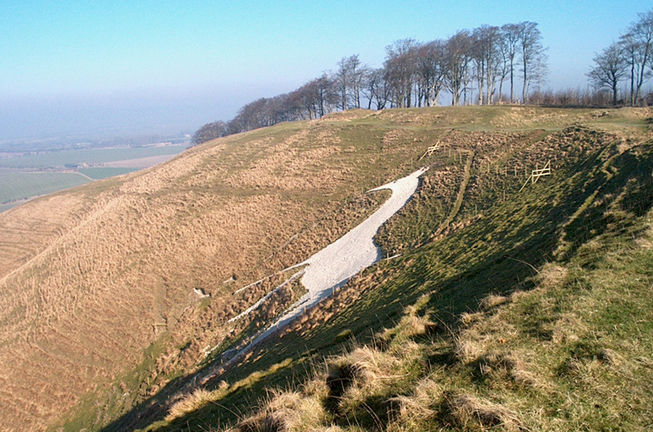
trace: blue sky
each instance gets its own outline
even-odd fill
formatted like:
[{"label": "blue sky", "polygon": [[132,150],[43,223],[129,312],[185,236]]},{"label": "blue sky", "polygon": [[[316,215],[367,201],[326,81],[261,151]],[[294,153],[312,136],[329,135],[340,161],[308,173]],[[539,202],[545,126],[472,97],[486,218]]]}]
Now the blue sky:
[{"label": "blue sky", "polygon": [[46,1],[0,1],[0,139],[17,136],[114,130],[192,129],[210,120],[231,118],[240,105],[259,96],[269,96],[292,89],[331,68],[341,57],[359,53],[362,62],[379,67],[385,56],[384,47],[395,40],[408,37],[423,41],[447,37],[460,29],[528,20],[538,22],[549,54],[549,86],[553,88],[586,87],[585,75],[594,53],[614,41],[638,15],[652,7],[650,1],[572,1],[366,1]]}]

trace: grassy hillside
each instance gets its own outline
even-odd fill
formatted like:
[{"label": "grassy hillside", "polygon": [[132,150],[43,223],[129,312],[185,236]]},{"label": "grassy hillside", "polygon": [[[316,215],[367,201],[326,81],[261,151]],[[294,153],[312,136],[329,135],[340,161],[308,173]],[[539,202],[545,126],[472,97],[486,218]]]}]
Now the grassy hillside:
[{"label": "grassy hillside", "polygon": [[[339,237],[379,202],[361,192],[399,174],[420,149],[410,148],[382,161],[378,156],[380,142],[369,142],[355,146],[343,139],[348,125],[318,122],[281,125],[270,131],[254,131],[198,147],[157,168],[42,198],[0,215],[0,356],[2,392],[0,400],[10,427],[25,430],[44,427],[78,402],[81,394],[107,388],[145,358],[144,350],[151,346],[158,356],[156,371],[147,369],[152,381],[184,369],[203,358],[202,348],[219,343],[228,333],[224,322],[261,296],[267,286],[257,286],[238,295],[231,295],[236,289],[294,263]],[[130,387],[129,397],[119,399],[126,407],[149,393],[118,382],[118,388]],[[202,301],[193,293],[196,288],[212,295],[211,302]],[[228,282],[235,273],[238,282]],[[384,135],[383,128],[373,133]]]},{"label": "grassy hillside", "polygon": [[[62,426],[64,430],[97,429],[210,430],[241,421],[242,430],[256,430],[255,419],[242,421],[268,398],[264,389],[289,388],[308,394],[308,417],[298,424],[266,407],[259,418],[278,417],[290,428],[327,427],[379,429],[462,427],[456,406],[482,404],[507,410],[482,424],[544,425],[522,417],[518,394],[509,396],[515,405],[505,404],[489,391],[499,384],[471,377],[475,361],[486,355],[502,366],[505,356],[555,372],[534,351],[557,339],[551,326],[577,312],[584,320],[581,295],[543,277],[548,273],[568,275],[602,268],[603,251],[587,269],[580,261],[589,243],[645,237],[651,193],[650,111],[644,110],[561,110],[525,107],[468,107],[343,113],[312,122],[284,124],[206,143],[159,167],[37,200],[0,215],[0,377],[7,430],[30,430]],[[226,321],[258,299],[282,277],[274,273],[309,256],[350,229],[382,201],[383,194],[366,195],[364,191],[410,172],[422,165],[431,166],[416,197],[377,235],[386,256],[401,255],[370,268],[234,368],[220,370],[220,353],[244,341],[300,294],[289,289],[259,313],[233,325]],[[518,192],[531,169],[551,159],[554,175]],[[402,408],[425,397],[435,403],[424,408],[424,417],[402,418]],[[187,385],[196,371],[219,371],[218,377],[195,391]],[[541,402],[522,396],[545,421],[553,416],[545,410],[555,398],[546,394]],[[286,393],[270,401],[284,412],[303,413]],[[560,315],[542,314],[549,295],[570,309]],[[647,316],[636,316],[628,332],[636,341],[652,329],[640,326]],[[373,379],[363,365],[369,363],[400,373],[379,371]],[[506,303],[480,311],[488,317],[474,322],[479,304]],[[431,392],[429,379],[443,386],[440,393],[420,393],[421,383]],[[441,151],[419,160],[427,147],[439,141]],[[630,348],[620,351],[606,342],[605,347],[631,360]],[[491,343],[499,337],[508,351],[499,353]],[[324,356],[334,355],[328,368],[331,378],[324,376]],[[650,274],[634,276],[650,289]],[[209,299],[198,299],[194,287],[211,294]],[[605,391],[618,390],[625,383],[618,379]],[[264,281],[236,294],[237,289],[260,279]],[[598,322],[582,325],[593,335]],[[57,214],[43,225],[40,214]],[[472,409],[467,426],[480,418]],[[476,347],[476,354],[464,354],[466,345]],[[585,393],[570,389],[586,405]],[[437,372],[452,378],[442,385]],[[483,337],[506,329],[506,336]]]},{"label": "grassy hillside", "polygon": [[[382,230],[378,237],[387,254],[401,252],[401,256],[371,268],[336,295],[238,366],[225,371],[216,381],[166,406],[165,420],[151,423],[146,430],[220,430],[227,424],[237,422],[236,430],[479,430],[496,428],[511,430],[600,430],[605,429],[648,430],[651,419],[651,337],[653,332],[650,293],[652,285],[651,208],[653,201],[653,143],[642,124],[631,129],[617,128],[606,134],[604,125],[578,124],[558,130],[537,130],[521,135],[455,132],[440,140],[445,149],[454,142],[467,152],[452,161],[445,150],[430,162],[441,169],[430,171],[418,196]],[[555,174],[518,192],[524,181],[522,169],[551,159]],[[466,188],[459,207],[460,189],[433,187],[444,171]],[[157,416],[155,408],[137,411],[152,416],[141,423],[128,415],[112,426],[117,430],[129,424],[143,427]],[[468,177],[462,166],[473,157]],[[165,397],[153,400],[165,406]],[[436,201],[437,193],[449,198]]]}]

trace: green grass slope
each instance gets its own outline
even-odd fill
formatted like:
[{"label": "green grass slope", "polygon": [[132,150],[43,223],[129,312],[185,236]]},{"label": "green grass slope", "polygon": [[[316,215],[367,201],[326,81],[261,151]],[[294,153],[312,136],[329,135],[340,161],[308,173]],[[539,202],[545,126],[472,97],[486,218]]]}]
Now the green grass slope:
[{"label": "green grass slope", "polygon": [[[220,353],[248,337],[257,325],[235,329],[216,351],[189,371],[177,370],[155,392],[145,390],[133,406],[120,406],[119,395],[94,394],[69,415],[62,429],[177,431],[182,430],[300,431],[305,430],[599,430],[603,429],[646,430],[651,424],[653,400],[651,287],[653,262],[651,216],[653,200],[653,151],[648,110],[605,111],[503,107],[468,107],[451,109],[393,110],[378,114],[344,113],[321,121],[335,123],[344,159],[349,145],[375,150],[368,155],[381,172],[397,174],[430,165],[417,194],[376,236],[387,258],[370,268],[233,367],[219,370],[218,376],[206,384],[191,386],[195,371],[220,368]],[[148,371],[156,361],[155,351],[131,375],[135,385],[147,389]],[[550,160],[553,174],[534,183],[526,182],[529,172]],[[365,187],[388,180],[365,170]],[[419,158],[434,141],[441,144],[435,155]],[[94,422],[100,406],[109,423]],[[369,169],[368,162],[348,169]]]}]

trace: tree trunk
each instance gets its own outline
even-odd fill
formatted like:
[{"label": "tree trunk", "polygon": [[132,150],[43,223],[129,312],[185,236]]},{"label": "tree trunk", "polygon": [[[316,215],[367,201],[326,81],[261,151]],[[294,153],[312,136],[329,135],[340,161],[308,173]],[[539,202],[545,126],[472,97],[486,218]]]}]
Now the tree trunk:
[{"label": "tree trunk", "polygon": [[523,61],[523,78],[522,99],[522,103],[526,105],[527,97],[526,99],[527,81],[528,74],[527,71],[527,61],[525,58]]},{"label": "tree trunk", "polygon": [[412,84],[410,84],[406,87],[408,91],[407,92],[405,106],[406,108],[410,108],[411,106],[411,98],[412,88]]},{"label": "tree trunk", "polygon": [[649,46],[647,45],[642,59],[641,66],[637,80],[637,84],[635,92],[635,105],[639,100],[639,94],[645,78],[645,73],[649,60],[648,58],[649,54]]},{"label": "tree trunk", "polygon": [[514,64],[512,59],[511,58],[510,67],[510,103],[512,104],[514,101]]}]

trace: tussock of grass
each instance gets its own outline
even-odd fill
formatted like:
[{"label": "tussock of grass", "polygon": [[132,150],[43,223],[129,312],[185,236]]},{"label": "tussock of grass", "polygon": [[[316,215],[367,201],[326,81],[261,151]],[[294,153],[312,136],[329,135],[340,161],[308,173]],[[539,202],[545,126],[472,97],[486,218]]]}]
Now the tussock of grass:
[{"label": "tussock of grass", "polygon": [[200,409],[208,403],[216,399],[214,393],[203,389],[198,389],[172,406],[168,414],[165,419],[167,421],[171,421],[184,415]]},{"label": "tussock of grass", "polygon": [[399,323],[395,326],[380,333],[377,340],[378,343],[382,348],[391,344],[400,344],[409,340],[415,339],[416,337],[423,336],[433,333],[438,327],[437,323],[433,322],[430,317],[429,311],[425,310],[430,299],[429,295],[425,295],[418,299],[416,303],[407,307]]},{"label": "tussock of grass", "polygon": [[409,395],[401,395],[393,398],[399,405],[398,416],[393,429],[397,429],[401,423],[403,428],[410,430],[427,421],[432,421],[435,417],[438,411],[436,406],[438,401],[442,400],[444,391],[443,387],[427,376],[416,383],[413,393]]},{"label": "tussock of grass", "polygon": [[323,424],[327,416],[323,406],[317,397],[307,397],[297,392],[273,392],[270,401],[264,409],[254,416],[245,419],[238,424],[237,430],[244,432],[248,431],[257,432],[299,432],[307,430],[315,430]]},{"label": "tussock of grass", "polygon": [[[250,388],[253,385],[268,375],[273,374],[281,369],[288,367],[292,362],[289,358],[284,361],[276,364],[264,371],[257,371],[240,380],[230,384],[223,380],[217,383],[217,388],[211,391],[203,388],[197,388],[191,393],[183,395],[176,395],[177,402],[172,405],[165,418],[165,422],[170,423],[189,414],[202,409],[211,403],[217,402],[223,399],[229,395],[242,389]],[[158,427],[152,430],[157,430]]]},{"label": "tussock of grass", "polygon": [[283,432],[286,430],[284,421],[281,417],[282,414],[278,413],[270,413],[267,412],[251,417],[245,420],[238,425],[237,430],[239,432]]},{"label": "tussock of grass", "polygon": [[546,263],[539,271],[537,279],[540,287],[546,288],[553,287],[562,283],[563,283],[566,278],[568,273],[567,268],[558,264],[552,263]]},{"label": "tussock of grass", "polygon": [[466,363],[470,363],[476,360],[484,353],[484,348],[479,341],[461,337],[456,340],[455,349],[455,354],[462,362]]},{"label": "tussock of grass", "polygon": [[451,393],[447,393],[443,396],[444,402],[444,408],[451,417],[453,421],[452,426],[466,430],[482,430],[500,427],[504,430],[511,431],[518,431],[522,430],[517,415],[503,406],[480,398],[472,395]]},{"label": "tussock of grass", "polygon": [[473,367],[480,378],[486,380],[503,383],[507,380],[511,381],[517,385],[524,386],[543,388],[544,384],[538,379],[536,374],[530,371],[522,359],[515,353],[505,352],[503,353],[493,353],[485,354],[477,358]]},{"label": "tussock of grass", "polygon": [[505,303],[510,300],[508,297],[494,294],[490,294],[490,295],[486,297],[481,301],[479,306],[483,309],[490,309],[501,304]]}]

